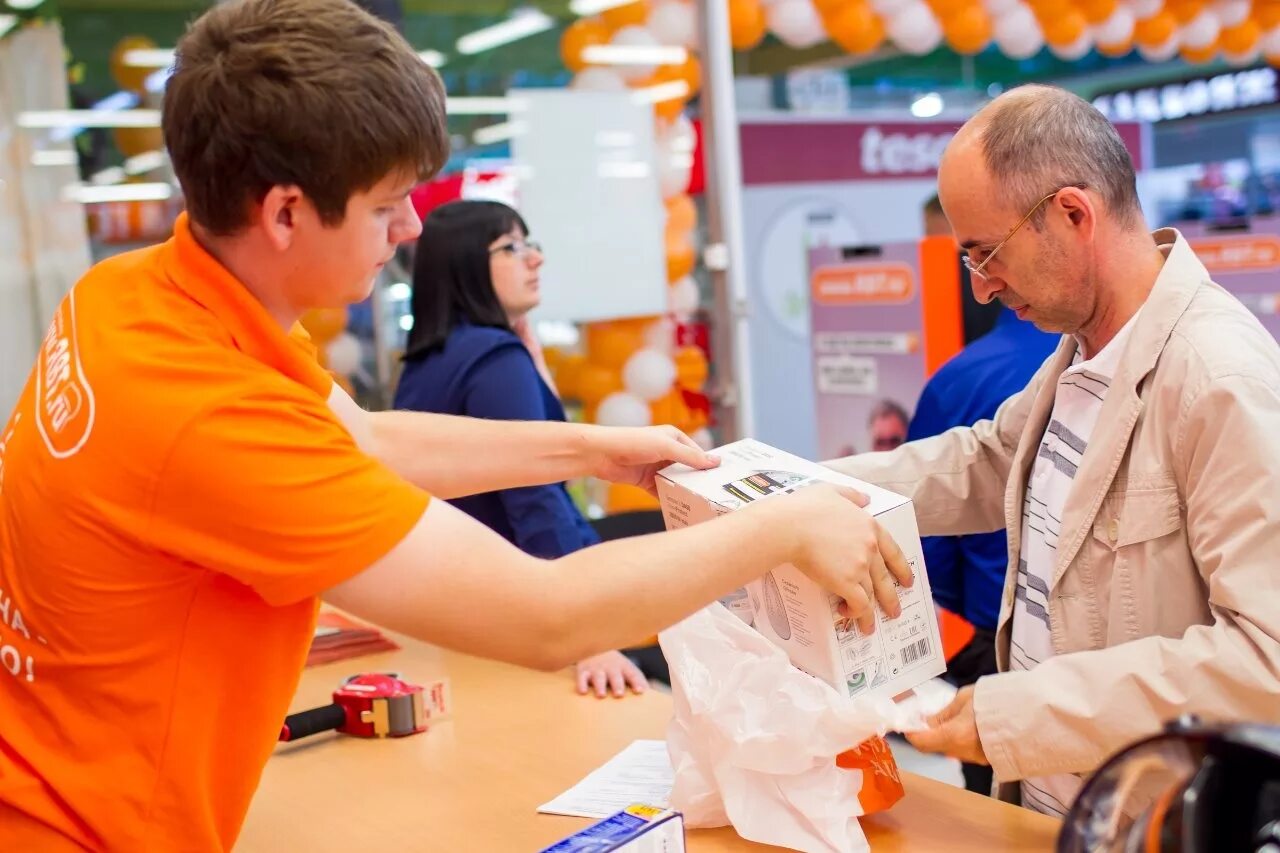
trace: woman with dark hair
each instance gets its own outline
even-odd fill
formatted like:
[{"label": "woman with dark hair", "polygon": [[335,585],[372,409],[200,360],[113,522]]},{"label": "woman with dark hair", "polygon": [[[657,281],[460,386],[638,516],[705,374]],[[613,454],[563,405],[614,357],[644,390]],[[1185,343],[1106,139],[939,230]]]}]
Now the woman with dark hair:
[{"label": "woman with dark hair", "polygon": [[[439,207],[426,217],[416,250],[412,300],[413,325],[404,357],[405,364],[395,397],[394,408],[504,420],[567,420],[526,315],[540,303],[539,274],[544,255],[516,210],[494,201],[458,201]],[[550,560],[599,542],[599,538],[571,500],[564,483],[504,490],[456,499],[452,503],[530,554]],[[624,696],[628,687],[639,694],[648,686],[641,671],[619,651],[610,651],[577,664],[577,691]]]}]

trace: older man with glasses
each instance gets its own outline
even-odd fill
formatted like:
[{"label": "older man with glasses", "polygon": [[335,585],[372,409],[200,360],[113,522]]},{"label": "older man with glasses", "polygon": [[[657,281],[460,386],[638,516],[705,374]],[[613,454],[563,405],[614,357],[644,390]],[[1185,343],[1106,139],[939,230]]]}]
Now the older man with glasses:
[{"label": "older man with glasses", "polygon": [[1149,233],[1137,197],[1133,164],[1114,128],[1092,106],[1064,90],[1028,85],[999,97],[968,122],[946,150],[940,169],[940,197],[969,266],[976,299],[999,301],[1042,329],[1064,337],[1026,389],[1006,402],[993,419],[881,453],[834,461],[832,467],[913,497],[925,535],[960,535],[1008,528],[1010,557],[995,644],[1000,672],[966,688],[912,741],[918,748],[993,767],[1001,796],[1046,813],[1063,814],[1088,774],[1111,753],[1188,711],[1209,719],[1280,721],[1280,453],[1280,348],[1247,309],[1213,281],[1184,238],[1171,228]]}]

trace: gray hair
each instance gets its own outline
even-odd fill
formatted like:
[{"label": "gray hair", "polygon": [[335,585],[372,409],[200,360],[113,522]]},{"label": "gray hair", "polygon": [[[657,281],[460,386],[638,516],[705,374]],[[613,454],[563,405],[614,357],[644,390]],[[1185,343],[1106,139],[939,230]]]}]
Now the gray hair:
[{"label": "gray hair", "polygon": [[[1014,89],[994,101],[979,114],[981,144],[987,168],[998,192],[1014,210],[1026,211],[1051,192],[1069,186],[1088,187],[1101,195],[1110,214],[1123,225],[1133,225],[1142,218],[1132,160],[1115,127],[1093,106],[1073,93],[1053,86],[1029,85]],[[1043,208],[1031,220],[1037,228],[1043,223]]]}]

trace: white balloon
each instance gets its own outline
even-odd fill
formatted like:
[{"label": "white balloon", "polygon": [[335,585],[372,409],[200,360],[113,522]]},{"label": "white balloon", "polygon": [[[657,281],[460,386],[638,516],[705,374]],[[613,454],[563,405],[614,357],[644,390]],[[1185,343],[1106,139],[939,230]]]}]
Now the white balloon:
[{"label": "white balloon", "polygon": [[599,66],[588,66],[576,74],[569,85],[571,89],[582,91],[624,91],[628,88],[625,82],[615,69]]},{"label": "white balloon", "polygon": [[1039,52],[1044,45],[1043,34],[1033,13],[1024,3],[1020,5],[1004,17],[996,20],[993,29],[994,39],[1001,52],[1010,58],[1019,60],[1030,58]]},{"label": "white balloon", "polygon": [[913,0],[870,0],[870,4],[873,10],[883,18],[889,18],[896,14],[913,3]]},{"label": "white balloon", "polygon": [[1208,47],[1216,42],[1221,30],[1221,25],[1216,15],[1210,10],[1204,10],[1182,28],[1181,34],[1182,44],[1188,48],[1199,49]]},{"label": "white balloon", "polygon": [[938,47],[942,40],[943,35],[941,27],[931,10],[924,3],[912,3],[885,22],[886,32],[892,41],[904,52],[915,55],[923,55],[929,53]]},{"label": "white balloon", "polygon": [[996,18],[1007,14],[1013,11],[1019,4],[1019,0],[983,0],[983,6],[990,16]]},{"label": "white balloon", "polygon": [[1130,0],[1129,5],[1133,12],[1136,20],[1143,20],[1152,17],[1158,13],[1164,8],[1165,0]]},{"label": "white balloon", "polygon": [[658,155],[657,172],[660,188],[664,199],[669,199],[687,191],[691,179],[693,166],[693,155],[689,153],[680,153],[666,154],[660,151]]},{"label": "white balloon", "polygon": [[825,41],[827,36],[823,23],[811,0],[780,0],[766,9],[766,23],[769,29],[785,44],[793,48],[807,48]]},{"label": "white balloon", "polygon": [[670,356],[655,349],[642,348],[634,353],[624,365],[622,376],[625,389],[645,401],[653,401],[663,396],[670,391],[677,374],[676,365]]},{"label": "white balloon", "polygon": [[1078,39],[1067,45],[1050,45],[1050,50],[1057,58],[1067,61],[1076,61],[1089,53],[1093,45],[1093,35],[1087,28]]},{"label": "white balloon", "polygon": [[330,341],[326,349],[326,356],[329,369],[340,375],[350,376],[358,372],[361,366],[362,350],[359,339],[348,332],[343,332]]},{"label": "white balloon", "polygon": [[665,353],[674,352],[676,340],[676,330],[674,321],[668,318],[662,318],[655,321],[646,328],[644,332],[645,347]]},{"label": "white balloon", "polygon": [[1108,19],[1094,28],[1094,37],[1097,44],[1102,45],[1114,46],[1129,43],[1132,38],[1136,20],[1133,12],[1128,6],[1120,5]]},{"label": "white balloon", "polygon": [[689,275],[669,285],[668,291],[668,309],[676,318],[680,322],[687,322],[697,310],[700,304],[700,292],[696,281]]},{"label": "white balloon", "polygon": [[696,48],[698,41],[698,21],[692,4],[683,0],[668,0],[651,7],[646,23],[647,28],[661,44]]},{"label": "white balloon", "polygon": [[690,119],[682,113],[678,118],[658,131],[655,142],[656,171],[664,200],[687,191],[692,174],[696,141],[696,132]]},{"label": "white balloon", "polygon": [[[611,45],[626,47],[656,47],[660,45],[659,40],[645,27],[632,25],[624,27],[615,32],[610,41]],[[653,76],[657,68],[653,65],[621,65],[616,67],[616,72],[625,80],[629,82],[638,82]]]},{"label": "white balloon", "polygon": [[669,151],[675,153],[692,153],[696,146],[696,131],[692,120],[682,112],[677,118],[664,126],[659,132],[660,144],[666,146]]},{"label": "white balloon", "polygon": [[1261,55],[1261,49],[1256,43],[1252,48],[1242,53],[1223,52],[1222,57],[1227,64],[1236,67],[1245,67],[1255,64],[1259,59]]},{"label": "white balloon", "polygon": [[648,426],[651,422],[651,410],[646,402],[633,394],[624,391],[611,394],[601,401],[596,412],[596,423],[607,426],[634,427]]},{"label": "white balloon", "polygon": [[709,429],[703,427],[693,432],[690,436],[699,447],[706,451],[712,450],[715,445],[713,436]]},{"label": "white balloon", "polygon": [[1263,34],[1259,40],[1259,46],[1264,56],[1271,57],[1280,57],[1280,25]]},{"label": "white balloon", "polygon": [[1150,47],[1139,44],[1137,49],[1142,58],[1149,62],[1163,62],[1172,59],[1178,52],[1180,44],[1180,35],[1176,32],[1162,45]]},{"label": "white balloon", "polygon": [[1220,0],[1211,7],[1224,28],[1234,27],[1242,23],[1250,16],[1251,4],[1248,0]]}]

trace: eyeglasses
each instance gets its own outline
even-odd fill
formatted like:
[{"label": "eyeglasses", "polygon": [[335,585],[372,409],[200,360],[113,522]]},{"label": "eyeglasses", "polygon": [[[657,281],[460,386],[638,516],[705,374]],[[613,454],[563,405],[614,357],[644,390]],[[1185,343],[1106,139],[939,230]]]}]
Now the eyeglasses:
[{"label": "eyeglasses", "polygon": [[529,240],[517,241],[499,246],[489,250],[490,255],[504,253],[522,259],[528,258],[529,253],[534,252],[540,255],[544,254],[541,244],[535,241]]},{"label": "eyeglasses", "polygon": [[1060,188],[1040,199],[1021,219],[995,247],[985,254],[984,258],[975,265],[972,256],[974,250],[969,250],[963,258],[964,265],[970,274],[986,280],[986,276],[983,270],[1000,249],[1016,234],[1045,203],[1056,196],[1064,189],[1071,187],[1082,189],[1087,188],[1082,184],[1072,184]]}]

